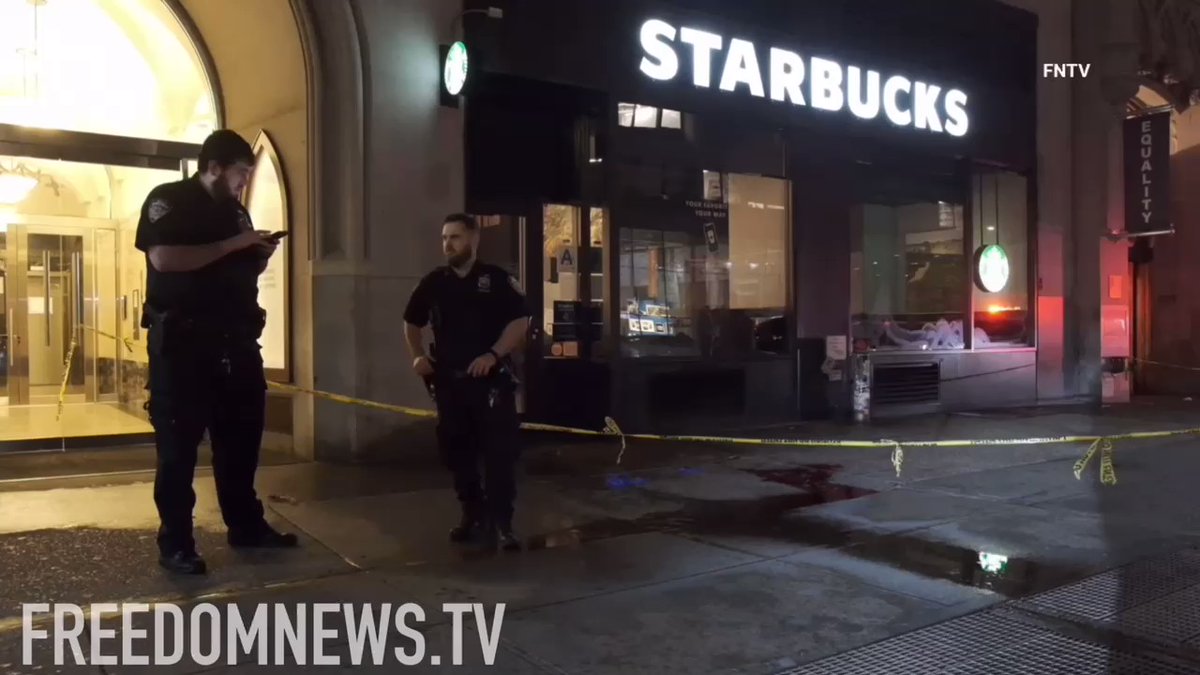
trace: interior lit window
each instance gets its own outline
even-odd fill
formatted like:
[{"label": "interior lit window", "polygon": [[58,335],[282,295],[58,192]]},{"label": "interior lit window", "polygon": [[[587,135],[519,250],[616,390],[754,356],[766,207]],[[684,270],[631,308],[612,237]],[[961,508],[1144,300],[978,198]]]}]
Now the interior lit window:
[{"label": "interior lit window", "polygon": [[618,103],[618,124],[622,127],[632,127],[634,119],[635,105],[631,103]]},{"label": "interior lit window", "polygon": [[[10,156],[0,158],[0,358],[15,367],[0,376],[0,403],[17,407],[1,410],[8,421],[0,431],[0,440],[148,432],[144,408],[147,371],[146,335],[139,322],[145,295],[145,256],[132,245],[145,196],[158,184],[180,180],[180,168],[137,168]],[[215,98],[198,52],[163,0],[0,0],[0,124],[199,144],[217,125]],[[255,191],[260,197],[274,191],[277,210],[283,207],[276,166],[258,175]],[[253,209],[262,215],[274,208],[256,196]],[[63,381],[67,384],[60,417],[55,403]]]},{"label": "interior lit window", "polygon": [[786,353],[787,248],[790,219],[790,182],[777,178],[706,171],[686,192],[622,206],[618,253],[621,353],[627,357],[696,357],[715,360],[735,360],[763,354]]},{"label": "interior lit window", "polygon": [[[288,260],[290,253],[289,237],[284,237],[259,280],[258,304],[266,311],[267,319],[260,342],[265,369],[269,371],[283,371],[285,379],[288,366],[287,334],[288,316]],[[261,133],[255,143],[256,166],[245,195],[245,203],[256,229],[276,232],[289,230],[286,206],[286,196],[279,159],[266,133]]]},{"label": "interior lit window", "polygon": [[549,204],[543,207],[543,241],[546,258],[543,282],[543,317],[547,356],[574,358],[580,356],[580,338],[575,329],[577,322],[575,314],[576,310],[583,311],[578,305],[582,298],[580,283],[580,267],[581,209],[577,206]]},{"label": "interior lit window", "polygon": [[634,126],[640,128],[656,128],[658,125],[658,109],[654,107],[638,105],[635,111],[634,122]]},{"label": "interior lit window", "polygon": [[677,110],[661,109],[656,107],[631,103],[619,103],[617,109],[619,126],[627,128],[666,129],[682,130],[683,126],[683,113]]},{"label": "interior lit window", "polygon": [[165,3],[160,0],[123,0],[118,11],[102,0],[46,0],[39,2],[0,0],[0,124],[6,124],[199,143],[216,126],[216,114],[210,86],[196,50]]},{"label": "interior lit window", "polygon": [[[0,339],[9,358],[24,365],[29,377],[6,378],[8,403],[18,405],[54,402],[63,373],[64,354],[71,337],[78,339],[68,380],[67,403],[100,403],[108,405],[66,409],[61,428],[63,435],[148,432],[143,408],[147,371],[145,332],[139,325],[145,294],[145,257],[132,246],[144,198],[156,185],[178,180],[180,171],[116,166],[6,156],[0,158],[0,165],[37,178],[33,187],[19,202],[0,208],[0,223],[7,236],[7,251],[0,247],[0,275],[8,279],[4,301],[3,334],[23,339]],[[45,430],[15,425],[0,440],[43,434]],[[21,260],[30,261],[24,267],[10,263]],[[47,280],[47,264],[52,274]]]}]

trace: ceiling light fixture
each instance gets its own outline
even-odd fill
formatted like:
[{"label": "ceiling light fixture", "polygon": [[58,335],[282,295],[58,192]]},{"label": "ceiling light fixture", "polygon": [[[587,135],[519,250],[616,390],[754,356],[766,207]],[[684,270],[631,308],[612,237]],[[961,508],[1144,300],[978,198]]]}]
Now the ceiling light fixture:
[{"label": "ceiling light fixture", "polygon": [[10,206],[18,204],[28,197],[31,192],[40,184],[40,173],[36,173],[20,164],[12,168],[6,168],[0,165],[0,205],[6,205]]}]

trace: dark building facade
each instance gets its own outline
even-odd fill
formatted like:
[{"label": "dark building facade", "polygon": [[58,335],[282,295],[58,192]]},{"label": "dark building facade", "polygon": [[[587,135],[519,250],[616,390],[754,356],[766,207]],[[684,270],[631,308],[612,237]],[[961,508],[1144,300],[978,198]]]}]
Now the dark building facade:
[{"label": "dark building facade", "polygon": [[583,3],[523,0],[505,3],[502,21],[469,12],[463,19],[470,74],[461,96],[444,100],[463,109],[466,206],[485,217],[486,255],[511,265],[540,314],[526,363],[526,414],[532,420],[597,428],[610,415],[629,429],[669,431],[841,416],[851,411],[854,379],[869,374],[872,415],[1027,404],[1037,401],[1036,306],[1036,16],[991,0],[823,3],[646,1]]}]

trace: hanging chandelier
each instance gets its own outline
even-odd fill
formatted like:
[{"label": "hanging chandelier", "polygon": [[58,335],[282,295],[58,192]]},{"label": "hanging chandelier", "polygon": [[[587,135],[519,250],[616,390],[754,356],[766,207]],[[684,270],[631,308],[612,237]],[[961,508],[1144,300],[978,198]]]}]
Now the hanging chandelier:
[{"label": "hanging chandelier", "polygon": [[28,197],[33,190],[40,184],[41,173],[32,171],[22,164],[7,168],[0,164],[0,205],[11,206],[18,204]]}]

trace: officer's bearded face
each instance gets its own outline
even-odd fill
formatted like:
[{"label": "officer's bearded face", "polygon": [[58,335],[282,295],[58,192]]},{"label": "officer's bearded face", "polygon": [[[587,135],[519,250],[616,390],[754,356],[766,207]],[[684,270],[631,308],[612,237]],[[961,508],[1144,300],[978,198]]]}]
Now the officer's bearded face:
[{"label": "officer's bearded face", "polygon": [[443,251],[449,266],[454,267],[462,267],[472,260],[475,251],[474,238],[469,230],[462,223],[452,222],[444,224],[442,233]]},{"label": "officer's bearded face", "polygon": [[217,169],[218,173],[213,184],[215,197],[223,199],[239,199],[249,180],[253,169],[249,164],[242,162],[236,162],[230,166]]}]

